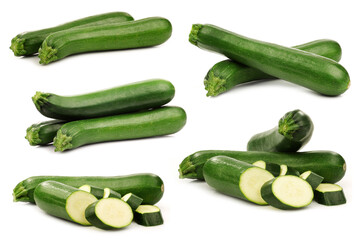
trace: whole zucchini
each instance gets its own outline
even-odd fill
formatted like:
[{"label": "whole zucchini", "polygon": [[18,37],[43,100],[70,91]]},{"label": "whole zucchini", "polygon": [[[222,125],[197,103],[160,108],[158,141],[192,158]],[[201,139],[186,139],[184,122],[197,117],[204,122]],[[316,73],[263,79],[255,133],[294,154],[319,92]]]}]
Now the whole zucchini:
[{"label": "whole zucchini", "polygon": [[45,64],[62,59],[70,55],[87,52],[114,50],[148,47],[158,45],[163,43],[169,39],[172,32],[172,28],[171,24],[167,19],[158,17],[152,17],[144,19],[116,24],[112,24],[100,26],[95,26],[72,29],[62,31],[51,34],[44,40],[39,51],[40,64]]},{"label": "whole zucchini", "polygon": [[88,119],[75,121],[65,124],[58,130],[57,135],[54,140],[55,151],[63,151],[69,149],[73,149],[87,144],[100,142],[142,138],[158,136],[172,134],[182,129],[186,122],[186,113],[181,107],[163,107],[157,109],[148,111],[124,114],[100,118]]},{"label": "whole zucchini", "polygon": [[[275,79],[276,78],[263,72],[255,68],[250,67],[232,60],[228,59],[217,63],[210,69],[205,77],[204,82],[205,88],[208,92],[207,91],[207,96],[216,96],[233,88],[237,85],[259,80]],[[332,59],[338,62],[341,58],[342,51],[340,45],[335,41],[326,39],[322,39],[292,47],[294,48],[309,52]]]},{"label": "whole zucchini", "polygon": [[169,102],[173,99],[175,92],[174,86],[168,81],[160,79],[153,79],[151,80],[137,82],[109,89],[81,95],[73,96],[61,96],[51,93],[45,93],[37,92],[32,98],[33,101],[38,111],[43,115],[50,118],[69,120],[74,120],[92,118],[114,115],[159,107]]},{"label": "whole zucchini", "polygon": [[108,24],[119,23],[134,20],[132,16],[125,12],[112,12],[91,16],[76,20],[53,27],[34,31],[30,31],[19,34],[11,40],[11,44],[10,48],[14,53],[15,56],[28,56],[37,53],[42,43],[48,35],[60,31],[65,30],[76,27],[83,27],[96,26]]},{"label": "whole zucchini", "polygon": [[183,160],[179,167],[180,178],[187,178],[204,180],[203,171],[203,167],[206,161],[212,157],[221,155],[226,156],[249,163],[253,163],[259,160],[280,165],[287,165],[287,166],[295,169],[300,172],[304,172],[309,170],[315,172],[323,177],[324,177],[324,182],[333,183],[340,181],[345,174],[346,168],[346,163],[342,156],[337,153],[329,151],[316,151],[302,152],[288,153],[266,152],[250,152],[240,151],[218,150],[206,150],[204,151],[200,151],[190,155]]},{"label": "whole zucchini", "polygon": [[57,132],[66,121],[60,120],[49,120],[51,121],[47,121],[34,124],[27,128],[25,138],[30,142],[28,143],[32,146],[39,145],[46,145],[52,142]]},{"label": "whole zucchini", "polygon": [[155,174],[146,173],[138,174],[119,176],[112,176],[108,177],[106,176],[34,176],[26,179],[17,184],[13,191],[14,202],[30,202],[34,203],[34,190],[42,182],[50,180],[62,183],[77,188],[81,187],[83,185],[87,184],[102,188],[109,188],[123,195],[131,192],[142,198],[144,203],[149,204],[155,204],[162,198],[164,191],[164,184],[161,178]]},{"label": "whole zucchini", "polygon": [[311,118],[306,114],[300,110],[295,110],[287,113],[279,120],[278,126],[265,132],[259,133],[253,136],[249,141],[247,145],[247,150],[250,151],[281,152],[295,152],[302,148],[311,138],[313,131],[314,127]]},{"label": "whole zucchini", "polygon": [[200,48],[218,52],[235,61],[257,69],[272,76],[286,80],[313,90],[324,95],[335,96],[339,95],[345,92],[350,85],[350,78],[345,68],[335,61],[318,55],[296,49],[251,39],[212,25],[208,25],[194,24],[189,37],[189,41]]}]

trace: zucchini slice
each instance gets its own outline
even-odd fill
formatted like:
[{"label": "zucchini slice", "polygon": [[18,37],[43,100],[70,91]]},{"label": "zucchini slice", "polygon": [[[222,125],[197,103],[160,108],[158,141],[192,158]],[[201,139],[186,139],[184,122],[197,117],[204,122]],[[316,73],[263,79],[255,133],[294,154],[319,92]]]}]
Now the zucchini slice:
[{"label": "zucchini slice", "polygon": [[264,200],[270,205],[279,209],[287,210],[301,208],[306,206],[310,204],[314,196],[314,194],[311,185],[300,177],[289,175],[285,176],[280,176],[269,181],[264,184],[261,188],[261,195]]},{"label": "zucchini slice", "polygon": [[118,193],[109,188],[101,188],[89,185],[82,185],[79,189],[90,193],[94,195],[97,199],[107,198],[111,197],[116,198],[121,198],[121,194]]},{"label": "zucchini slice", "polygon": [[129,204],[132,209],[135,210],[140,206],[143,201],[143,199],[139,197],[134,194],[130,193],[129,193],[125,195],[121,198],[121,199]]},{"label": "zucchini slice", "polygon": [[27,128],[26,133],[25,139],[29,140],[28,141],[31,146],[40,145],[46,145],[52,142],[57,132],[66,121],[62,120],[49,120],[51,121],[47,121],[34,124]]},{"label": "zucchini slice", "polygon": [[120,199],[116,198],[104,198],[93,203],[86,208],[85,214],[86,218],[90,223],[96,227],[107,230],[112,229],[117,229],[129,226],[133,219],[133,213],[131,207],[126,203]]},{"label": "zucchini slice", "polygon": [[146,226],[155,226],[163,224],[163,219],[159,208],[155,206],[151,205],[141,205],[135,210],[134,214],[134,218],[135,222],[141,225]]},{"label": "zucchini slice", "polygon": [[329,206],[344,204],[346,203],[346,200],[342,187],[336,184],[322,183],[316,188],[315,193],[315,201],[321,204]]},{"label": "zucchini slice", "polygon": [[275,176],[279,176],[281,171],[281,169],[280,165],[272,163],[266,163],[265,161],[261,160],[254,162],[253,165],[259,167],[268,171]]},{"label": "zucchini slice", "polygon": [[280,164],[280,176],[289,175],[300,176],[299,170],[298,172],[296,169],[295,169],[286,165],[282,164],[281,166]]},{"label": "zucchini slice", "polygon": [[324,178],[321,176],[311,171],[306,171],[300,175],[300,177],[307,181],[312,187],[314,190],[320,185]]},{"label": "zucchini slice", "polygon": [[96,197],[89,193],[67,185],[54,181],[45,181],[38,185],[35,190],[34,195],[35,202],[37,206],[49,214],[57,217],[78,223],[84,225],[92,225],[85,219],[85,211],[88,206],[93,202],[97,201]]},{"label": "zucchini slice", "polygon": [[261,205],[266,205],[267,204],[261,196],[260,191],[263,184],[275,177],[270,172],[264,169],[254,166],[251,164],[228,157],[224,156],[216,156],[209,159],[205,164],[203,170],[204,178],[208,185],[225,194],[255,203]]}]

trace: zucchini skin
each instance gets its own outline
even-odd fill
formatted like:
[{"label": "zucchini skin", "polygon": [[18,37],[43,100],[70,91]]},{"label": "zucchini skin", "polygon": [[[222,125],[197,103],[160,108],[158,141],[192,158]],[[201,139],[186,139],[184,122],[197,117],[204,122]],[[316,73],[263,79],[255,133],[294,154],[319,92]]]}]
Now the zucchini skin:
[{"label": "zucchini skin", "polygon": [[249,141],[247,145],[247,150],[250,151],[281,152],[296,152],[309,142],[313,133],[314,127],[313,123],[310,117],[306,114],[300,110],[296,110],[286,113],[279,121],[278,126],[270,130],[254,135]]},{"label": "zucchini skin", "polygon": [[42,43],[48,35],[56,32],[65,30],[76,27],[86,27],[117,23],[134,20],[132,16],[125,12],[111,12],[83,18],[69,22],[53,27],[34,31],[30,31],[19,34],[11,40],[11,44],[10,48],[14,53],[15,56],[28,56],[33,55],[37,53]]},{"label": "zucchini skin", "polygon": [[160,79],[152,79],[148,80],[136,82],[109,89],[94,92],[75,96],[62,96],[51,93],[45,93],[37,92],[32,98],[34,104],[39,112],[43,115],[50,118],[66,120],[75,120],[108,116],[159,107],[171,101],[175,94],[175,89],[172,83],[166,80]]},{"label": "zucchini skin", "polygon": [[157,109],[141,112],[124,114],[100,118],[88,119],[75,121],[65,124],[58,130],[57,135],[54,140],[55,151],[63,151],[76,148],[87,144],[110,141],[143,138],[166,135],[175,133],[182,129],[186,122],[186,113],[181,107],[163,107]]},{"label": "zucchini skin", "polygon": [[206,161],[212,157],[221,155],[230,157],[245,162],[252,163],[259,160],[280,165],[284,164],[295,169],[300,172],[304,172],[310,170],[324,177],[324,182],[335,183],[341,180],[345,174],[346,170],[346,164],[344,159],[340,154],[330,151],[315,151],[291,153],[259,152],[254,151],[252,152],[239,151],[221,150],[205,150],[203,151],[199,151],[186,157],[181,163],[179,167],[180,178],[189,178],[193,179],[204,180],[203,171],[203,167]]},{"label": "zucchini skin", "polygon": [[347,90],[350,84],[350,79],[346,69],[335,61],[324,57],[300,50],[294,48],[290,48],[245,37],[218,27],[213,25],[208,25],[194,24],[189,37],[189,41],[200,48],[218,52],[233,60],[257,69],[265,73],[305,87],[324,95],[335,96],[342,94]]},{"label": "zucchini skin", "polygon": [[320,191],[317,189],[314,190],[314,200],[318,203],[323,205],[330,206],[345,204],[346,202],[346,198],[344,194],[342,187],[341,190],[337,191],[325,192]]},{"label": "zucchini skin", "polygon": [[155,204],[162,198],[164,191],[164,184],[161,178],[154,174],[146,173],[137,174],[120,176],[48,176],[36,176],[30,177],[17,184],[13,191],[14,202],[30,202],[34,203],[34,190],[42,182],[50,180],[55,181],[77,188],[83,185],[87,184],[102,188],[106,188],[107,187],[123,195],[130,192],[135,194],[142,198],[145,204]]},{"label": "zucchini skin", "polygon": [[167,19],[159,17],[152,17],[139,20],[100,26],[95,26],[66,30],[50,34],[43,42],[39,51],[40,64],[45,64],[62,59],[70,55],[87,52],[114,50],[129,49],[154,46],[162,44],[170,38],[172,31],[172,25]]},{"label": "zucchini skin", "polygon": [[[237,85],[255,81],[258,80],[270,80],[276,78],[259,70],[234,61],[229,59],[217,63],[210,69],[205,77],[204,81],[205,89],[208,91],[207,96],[216,96],[233,88]],[[342,51],[340,45],[335,41],[327,39],[320,39],[300,45],[294,46],[293,48],[309,52],[332,59],[337,62],[341,59]]]},{"label": "zucchini skin", "polygon": [[46,145],[52,142],[57,132],[66,121],[60,120],[49,120],[51,121],[47,121],[34,124],[27,128],[25,138],[30,142],[28,143],[32,146],[39,145]]}]

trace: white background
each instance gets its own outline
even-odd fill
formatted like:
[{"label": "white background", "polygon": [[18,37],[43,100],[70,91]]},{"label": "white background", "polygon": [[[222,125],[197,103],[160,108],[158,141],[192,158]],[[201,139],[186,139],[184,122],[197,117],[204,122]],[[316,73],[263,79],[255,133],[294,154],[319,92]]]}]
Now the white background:
[{"label": "white background", "polygon": [[[0,73],[1,133],[0,141],[1,149],[1,235],[17,239],[61,239],[78,237],[82,239],[121,239],[146,237],[152,239],[184,239],[228,237],[239,239],[254,238],[280,239],[284,238],[299,239],[309,238],[350,239],[351,235],[358,237],[358,218],[351,218],[359,213],[358,203],[359,135],[359,38],[354,35],[358,32],[359,22],[357,1],[316,1],[310,0],[292,1],[125,1],[1,1]],[[188,155],[198,150],[213,149],[245,150],[248,139],[254,134],[274,127],[283,114],[294,109],[300,109],[310,115],[315,125],[314,137],[302,151],[319,150],[332,150],[341,154],[347,161],[348,170],[345,176],[339,183],[344,188],[348,203],[342,206],[328,207],[313,202],[309,207],[296,211],[283,211],[267,206],[259,206],[220,194],[202,182],[178,179],[178,164]],[[183,107],[187,111],[188,121],[183,130],[171,136],[148,139],[97,144],[62,153],[55,153],[53,147],[31,147],[24,138],[26,128],[33,123],[45,120],[37,111],[31,100],[36,91],[52,92],[61,95],[71,95],[85,93],[151,78],[163,78],[169,80],[175,85],[176,95],[171,104]],[[250,84],[239,87],[216,98],[207,98],[203,85],[203,79],[209,68],[217,62],[225,58],[221,55],[201,50],[188,42],[188,35],[193,23],[211,23],[243,35],[288,46],[300,44],[317,39],[328,38],[338,41],[342,45],[343,55],[341,62],[348,71],[353,83],[346,93],[338,97],[324,97],[304,88],[281,80]],[[11,194],[14,186],[23,179],[36,175],[123,175],[142,172],[151,172],[159,175],[165,183],[165,195],[157,205],[162,209],[165,224],[159,227],[145,228],[134,223],[121,231],[105,231],[90,227],[84,227],[51,217],[32,204],[13,203]],[[126,11],[136,19],[157,16],[168,18],[174,27],[172,37],[161,46],[146,49],[83,54],[70,57],[46,66],[39,65],[37,57],[22,58],[14,57],[9,48],[11,38],[20,32],[48,27],[78,18],[111,11]]]}]

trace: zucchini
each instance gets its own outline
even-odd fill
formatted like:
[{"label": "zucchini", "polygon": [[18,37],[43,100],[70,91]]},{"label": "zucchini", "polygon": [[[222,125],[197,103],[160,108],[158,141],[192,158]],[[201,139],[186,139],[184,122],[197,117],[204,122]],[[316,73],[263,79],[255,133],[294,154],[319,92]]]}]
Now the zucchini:
[{"label": "zucchini", "polygon": [[141,225],[146,226],[155,226],[163,224],[163,220],[160,209],[158,207],[150,205],[140,205],[134,212],[134,218],[135,222]]},{"label": "zucchini", "polygon": [[140,206],[143,201],[143,199],[139,197],[134,194],[130,193],[129,193],[125,195],[121,198],[121,199],[130,205],[130,207],[134,210],[135,210]]},{"label": "zucchini", "polygon": [[333,183],[340,181],[345,174],[346,168],[346,163],[342,156],[337,153],[330,151],[311,151],[307,152],[285,153],[263,152],[248,152],[240,151],[218,150],[206,150],[202,151],[199,151],[186,157],[181,163],[179,167],[180,178],[187,178],[204,180],[203,173],[203,167],[206,161],[212,157],[220,155],[227,156],[244,162],[253,163],[259,160],[262,160],[266,162],[281,165],[283,164],[296,169],[297,171],[304,172],[310,170],[324,177],[324,182]]},{"label": "zucchini", "polygon": [[117,192],[122,195],[124,195],[131,192],[142,198],[144,204],[155,204],[162,198],[164,191],[164,184],[161,178],[155,174],[145,173],[140,174],[135,174],[131,175],[103,177],[104,176],[34,176],[26,179],[17,184],[13,191],[14,202],[30,202],[34,203],[34,190],[36,186],[45,181],[52,180],[78,188],[86,184],[102,188],[106,188],[107,187]]},{"label": "zucchini", "polygon": [[254,135],[249,141],[247,145],[247,150],[250,151],[281,152],[296,152],[309,142],[311,138],[313,132],[314,126],[310,117],[306,114],[300,110],[295,110],[286,113],[279,121],[276,127],[264,132]]},{"label": "zucchini", "polygon": [[47,121],[34,124],[27,128],[26,133],[25,139],[29,140],[28,141],[31,146],[40,145],[46,145],[52,142],[57,132],[60,128],[67,121],[59,120],[49,120],[51,121]]},{"label": "zucchini", "polygon": [[310,89],[324,95],[335,96],[342,94],[350,87],[350,78],[345,68],[335,61],[321,56],[300,50],[260,41],[248,38],[226,30],[213,25],[208,25],[194,24],[189,37],[189,41],[200,48],[218,52],[235,61],[257,69],[272,76],[283,79]]},{"label": "zucchini", "polygon": [[[228,91],[238,85],[259,80],[265,80],[274,79],[276,78],[259,70],[234,61],[229,59],[217,63],[209,70],[204,80],[205,89],[208,91],[206,96],[216,96],[224,92]],[[292,47],[298,49],[308,52],[312,53],[332,59],[338,62],[341,58],[342,51],[340,45],[335,41],[327,39],[322,39],[307,43],[302,45]]]},{"label": "zucchini", "polygon": [[306,171],[300,175],[300,177],[307,181],[312,187],[314,191],[319,185],[320,185],[324,178],[321,176],[311,171]]},{"label": "zucchini", "polygon": [[304,207],[308,205],[312,202],[314,195],[311,185],[306,181],[301,178],[296,176],[289,176],[280,176],[276,178],[270,180],[263,185],[261,189],[261,195],[264,200],[270,205],[279,209],[285,210],[296,209]]},{"label": "zucchini", "polygon": [[73,21],[54,27],[34,31],[30,31],[19,34],[11,40],[11,44],[10,48],[14,53],[15,56],[27,56],[32,55],[38,52],[40,46],[47,36],[53,33],[72,28],[77,27],[85,27],[103,25],[117,23],[134,20],[132,16],[125,12],[112,12],[91,16]]},{"label": "zucchini", "polygon": [[107,198],[111,197],[112,198],[117,198],[121,199],[121,194],[118,193],[109,188],[101,188],[93,186],[87,185],[82,185],[79,189],[90,193],[94,195],[97,199]]},{"label": "zucchini", "polygon": [[34,194],[34,199],[37,206],[49,214],[57,217],[78,223],[84,225],[92,225],[85,219],[85,211],[88,206],[93,202],[97,201],[96,197],[89,193],[67,185],[54,181],[44,181],[38,185],[35,189]]},{"label": "zucchini", "polygon": [[172,25],[167,19],[158,17],[151,17],[151,18],[99,26],[93,26],[66,30],[50,34],[43,42],[39,50],[40,64],[47,64],[64,58],[70,55],[87,52],[114,50],[128,49],[148,47],[162,44],[170,38],[172,31]]},{"label": "zucchini", "polygon": [[186,122],[186,113],[181,107],[163,107],[157,109],[143,112],[131,113],[107,117],[74,121],[63,125],[59,130],[54,140],[55,151],[63,151],[76,148],[87,144],[118,140],[133,139],[151,137],[172,134],[177,132],[182,129]]},{"label": "zucchini", "polygon": [[314,200],[320,204],[329,206],[345,204],[346,200],[342,187],[336,184],[322,183],[316,188],[316,189],[314,193],[316,195],[315,196]]},{"label": "zucchini", "polygon": [[289,175],[300,176],[299,170],[298,172],[296,169],[295,169],[291,167],[289,167],[286,165],[282,164],[281,166],[280,164],[280,176]]},{"label": "zucchini", "polygon": [[205,181],[208,185],[225,194],[255,203],[261,205],[266,205],[267,203],[261,198],[260,190],[263,184],[274,177],[271,173],[264,169],[254,166],[251,164],[228,157],[224,156],[216,156],[209,159],[204,165],[203,172]]},{"label": "zucchini", "polygon": [[281,172],[281,166],[277,164],[269,163],[264,162],[266,161],[260,160],[253,163],[251,164],[253,165],[264,169],[268,171],[275,176],[279,176]]},{"label": "zucchini", "polygon": [[153,79],[149,80],[136,82],[105,90],[74,96],[62,96],[51,93],[36,92],[32,99],[38,111],[43,115],[50,118],[69,120],[75,120],[100,117],[114,115],[159,107],[169,102],[173,99],[175,93],[175,89],[171,82],[160,79]]},{"label": "zucchini", "polygon": [[86,219],[94,226],[105,230],[116,229],[122,228],[130,225],[133,219],[133,214],[132,210],[128,204],[120,199],[116,198],[105,198],[91,204],[86,208],[85,215]]}]

